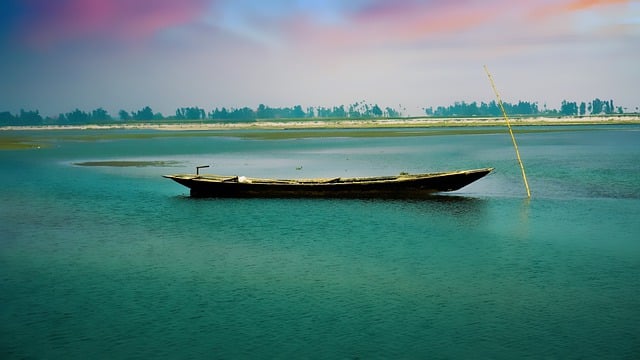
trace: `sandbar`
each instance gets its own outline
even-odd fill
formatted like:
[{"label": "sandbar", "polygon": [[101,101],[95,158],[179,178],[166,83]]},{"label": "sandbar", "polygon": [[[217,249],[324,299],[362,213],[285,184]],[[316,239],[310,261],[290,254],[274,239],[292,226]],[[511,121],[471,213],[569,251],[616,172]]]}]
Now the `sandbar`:
[{"label": "sandbar", "polygon": [[[8,126],[0,127],[0,131],[33,130],[101,130],[112,129],[186,131],[211,130],[240,130],[244,129],[267,130],[311,129],[390,128],[458,127],[506,126],[505,119],[492,117],[488,118],[475,117],[457,118],[444,118],[414,117],[416,118],[352,119],[321,119],[299,120],[260,120],[248,122],[224,122],[204,121],[200,122],[188,121],[172,121],[112,123],[106,124],[19,126]],[[517,117],[509,119],[511,126],[559,125],[635,124],[640,124],[640,115],[632,114],[618,115],[567,117]]]}]

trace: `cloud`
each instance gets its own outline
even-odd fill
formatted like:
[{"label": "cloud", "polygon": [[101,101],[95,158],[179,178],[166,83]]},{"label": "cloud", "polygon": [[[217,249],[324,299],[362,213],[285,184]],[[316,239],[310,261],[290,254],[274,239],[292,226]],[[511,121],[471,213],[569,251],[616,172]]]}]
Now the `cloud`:
[{"label": "cloud", "polygon": [[[444,42],[457,36],[488,28],[501,32],[514,33],[537,26],[543,33],[548,19],[555,19],[604,6],[626,4],[626,0],[510,0],[353,0],[349,1],[329,0],[272,0],[268,2],[249,0],[58,0],[8,0],[2,11],[15,14],[13,18],[5,14],[0,19],[7,24],[18,24],[17,38],[29,47],[44,50],[68,44],[138,43],[153,37],[164,30],[178,28],[202,29],[201,25],[233,34],[232,38],[270,47],[287,46],[327,49],[358,48],[391,45],[412,45],[433,40]],[[190,41],[184,37],[177,41]]]},{"label": "cloud", "polygon": [[566,9],[572,11],[583,10],[597,6],[610,5],[624,4],[629,2],[629,0],[575,0],[570,2],[566,5]]},{"label": "cloud", "polygon": [[[633,23],[633,15],[638,13],[637,8],[634,12],[634,3],[638,6],[638,2],[623,0],[566,0],[544,4],[532,9],[525,20],[530,23],[538,24],[540,31],[559,39],[564,38],[571,38],[594,42],[616,39],[620,40],[628,37],[638,36],[638,25]],[[545,37],[545,42],[553,37]]]},{"label": "cloud", "polygon": [[98,40],[133,41],[147,38],[164,29],[188,23],[202,15],[209,5],[209,1],[201,0],[184,0],[179,2],[170,0],[61,0],[56,1],[42,0],[25,0],[20,11],[20,21],[18,27],[18,38],[30,47],[38,49],[45,49],[70,42]]},{"label": "cloud", "polygon": [[492,22],[506,14],[521,16],[530,5],[530,2],[519,0],[509,1],[505,0],[483,1],[478,0],[436,1],[402,0],[394,1],[370,0],[360,2],[359,5],[344,9],[339,21],[330,23],[318,21],[312,13],[300,13],[286,25],[283,34],[290,34],[299,44],[310,43],[316,45],[343,47],[353,47],[413,44],[438,38],[440,39],[467,33]]},{"label": "cloud", "polygon": [[620,20],[629,1],[619,0],[562,0],[558,1],[544,0],[494,0],[490,1],[470,0],[444,1],[399,0],[395,1],[377,0],[366,0],[347,8],[340,8],[340,21],[328,22],[321,20],[313,13],[303,11],[288,14],[289,18],[281,19],[281,28],[265,30],[276,31],[291,44],[324,49],[350,49],[399,47],[460,46],[481,46],[492,42],[501,46],[520,46],[524,43],[547,42],[563,41],[588,34],[583,31],[585,19],[589,17],[604,24],[612,24]]},{"label": "cloud", "polygon": [[535,18],[544,18],[552,16],[562,16],[598,7],[613,6],[628,4],[632,1],[629,0],[564,0],[553,2],[536,7],[530,14]]}]

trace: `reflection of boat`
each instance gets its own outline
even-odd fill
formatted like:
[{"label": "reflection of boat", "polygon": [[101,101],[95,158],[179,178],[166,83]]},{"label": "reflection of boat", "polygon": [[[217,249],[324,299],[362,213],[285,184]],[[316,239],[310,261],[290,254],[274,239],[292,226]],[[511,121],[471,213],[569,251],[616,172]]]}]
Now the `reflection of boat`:
[{"label": "reflection of boat", "polygon": [[491,172],[493,168],[458,171],[420,174],[403,174],[395,176],[348,178],[282,179],[249,178],[242,176],[228,176],[191,174],[165,175],[164,177],[171,179],[189,188],[192,197],[276,198],[280,197],[291,198],[325,198],[419,198],[440,192],[455,191],[483,177]]}]

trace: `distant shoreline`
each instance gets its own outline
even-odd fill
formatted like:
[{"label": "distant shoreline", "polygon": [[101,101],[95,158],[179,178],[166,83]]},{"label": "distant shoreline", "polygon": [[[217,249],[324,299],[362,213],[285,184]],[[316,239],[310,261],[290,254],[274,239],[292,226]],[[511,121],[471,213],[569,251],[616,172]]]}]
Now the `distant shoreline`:
[{"label": "distant shoreline", "polygon": [[[424,117],[420,118],[374,119],[351,120],[347,119],[309,120],[261,120],[249,122],[228,122],[224,123],[208,122],[145,122],[114,124],[58,125],[23,126],[6,126],[0,127],[0,131],[66,130],[108,130],[113,129],[136,130],[192,131],[205,130],[238,130],[245,129],[268,130],[310,129],[385,128],[401,127],[412,128],[437,127],[468,127],[505,126],[505,120],[501,118],[433,118]],[[613,115],[611,116],[564,117],[542,117],[514,118],[509,120],[512,126],[559,125],[640,124],[640,115]]]}]

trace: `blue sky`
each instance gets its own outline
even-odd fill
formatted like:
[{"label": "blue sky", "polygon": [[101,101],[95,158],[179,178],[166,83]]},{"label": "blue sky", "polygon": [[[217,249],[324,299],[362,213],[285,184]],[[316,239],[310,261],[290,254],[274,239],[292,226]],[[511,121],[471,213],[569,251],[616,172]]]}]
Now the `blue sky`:
[{"label": "blue sky", "polygon": [[181,0],[4,0],[0,6],[0,77],[0,112],[38,109],[46,116],[78,109],[89,111],[102,106],[114,116],[119,109],[136,110],[148,105],[168,116],[182,106],[198,106],[209,110],[216,107],[256,107],[261,103],[271,106],[330,106],[364,101],[397,108],[409,115],[419,114],[425,106],[448,105],[456,101],[492,101],[494,96],[482,66],[487,64],[505,101],[528,100],[556,109],[562,100],[578,101],[605,98],[631,110],[640,104],[640,1],[598,0],[429,0],[327,0]]}]

